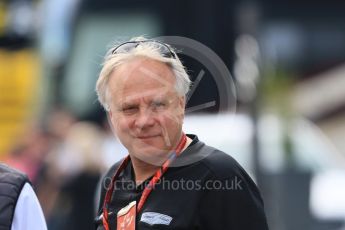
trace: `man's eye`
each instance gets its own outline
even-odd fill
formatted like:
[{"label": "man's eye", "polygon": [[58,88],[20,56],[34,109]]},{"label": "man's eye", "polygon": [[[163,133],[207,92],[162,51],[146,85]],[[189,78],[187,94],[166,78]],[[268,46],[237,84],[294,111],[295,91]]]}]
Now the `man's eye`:
[{"label": "man's eye", "polygon": [[134,106],[129,106],[131,107],[126,107],[122,108],[122,112],[124,112],[126,114],[132,114],[138,111],[138,108]]},{"label": "man's eye", "polygon": [[164,102],[156,101],[158,102],[153,102],[152,105],[153,109],[164,109],[166,105]]}]

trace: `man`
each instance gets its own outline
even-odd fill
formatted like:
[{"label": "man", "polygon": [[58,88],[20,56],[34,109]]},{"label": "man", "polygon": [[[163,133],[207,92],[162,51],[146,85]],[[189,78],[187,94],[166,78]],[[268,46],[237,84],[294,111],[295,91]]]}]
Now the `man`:
[{"label": "man", "polygon": [[45,230],[47,229],[44,217],[40,205],[36,196],[29,183],[29,181],[25,175],[11,168],[4,164],[0,164],[0,230],[27,230],[31,229],[40,230]]},{"label": "man", "polygon": [[99,101],[108,112],[116,135],[127,149],[129,155],[122,161],[114,164],[103,179],[98,216],[96,219],[97,229],[201,229],[262,230],[268,229],[264,212],[263,203],[256,185],[238,163],[228,155],[203,143],[196,135],[185,135],[182,130],[186,97],[190,84],[189,77],[174,50],[166,44],[140,37],[114,47],[108,52],[96,86]]}]

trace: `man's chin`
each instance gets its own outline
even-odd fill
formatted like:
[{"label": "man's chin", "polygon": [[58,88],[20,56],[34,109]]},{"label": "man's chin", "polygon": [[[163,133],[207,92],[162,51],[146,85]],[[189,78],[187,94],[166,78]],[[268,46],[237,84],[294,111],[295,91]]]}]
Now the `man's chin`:
[{"label": "man's chin", "polygon": [[134,148],[134,150],[132,153],[135,157],[144,162],[149,164],[154,165],[160,166],[161,165],[166,161],[168,157],[169,151],[162,149],[164,148],[159,148],[151,146],[144,146],[140,148]]}]

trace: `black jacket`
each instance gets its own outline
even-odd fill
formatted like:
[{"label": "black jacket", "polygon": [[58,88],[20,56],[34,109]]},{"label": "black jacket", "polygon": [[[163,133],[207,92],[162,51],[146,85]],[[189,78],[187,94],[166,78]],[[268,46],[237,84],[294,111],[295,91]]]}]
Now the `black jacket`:
[{"label": "black jacket", "polygon": [[25,183],[29,182],[28,177],[23,174],[5,165],[0,163],[0,221],[0,230],[10,230],[12,225],[13,218],[16,205],[18,198]]},{"label": "black jacket", "polygon": [[[173,164],[163,176],[162,180],[157,184],[145,203],[141,212],[137,214],[136,229],[142,230],[149,229],[190,229],[211,230],[215,229],[238,230],[268,230],[262,199],[256,185],[242,167],[231,157],[227,154],[204,144],[195,136],[189,135],[193,140],[192,144],[177,158]],[[116,213],[122,208],[134,200],[139,202],[144,186],[133,187],[134,179],[132,167],[130,163],[120,176],[115,184],[116,188],[113,192],[109,210],[113,214],[109,216],[111,229],[116,229]],[[99,211],[100,216],[102,212],[101,208],[108,183],[120,163],[116,163],[103,179]],[[97,229],[103,229],[101,221],[97,221]]]}]

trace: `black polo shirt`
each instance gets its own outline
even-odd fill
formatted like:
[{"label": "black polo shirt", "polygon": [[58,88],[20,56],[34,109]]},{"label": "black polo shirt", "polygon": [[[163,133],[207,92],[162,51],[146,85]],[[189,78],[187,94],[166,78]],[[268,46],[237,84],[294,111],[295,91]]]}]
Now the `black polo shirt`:
[{"label": "black polo shirt", "polygon": [[[268,229],[262,200],[256,185],[244,170],[233,158],[221,151],[206,145],[194,135],[188,135],[194,142],[177,158],[162,177],[161,181],[155,186],[146,201],[141,211],[137,214],[136,229],[140,230],[151,229],[198,229],[261,230]],[[135,200],[139,202],[142,193],[150,178],[137,187],[135,183],[135,179],[132,166],[130,162],[117,179],[109,208],[109,220],[111,229],[116,229],[116,213],[131,202]],[[117,163],[111,168],[103,179],[100,204],[103,203],[107,185],[120,163]],[[100,220],[96,224],[98,229],[104,229]],[[98,214],[102,213],[101,207]]]}]

